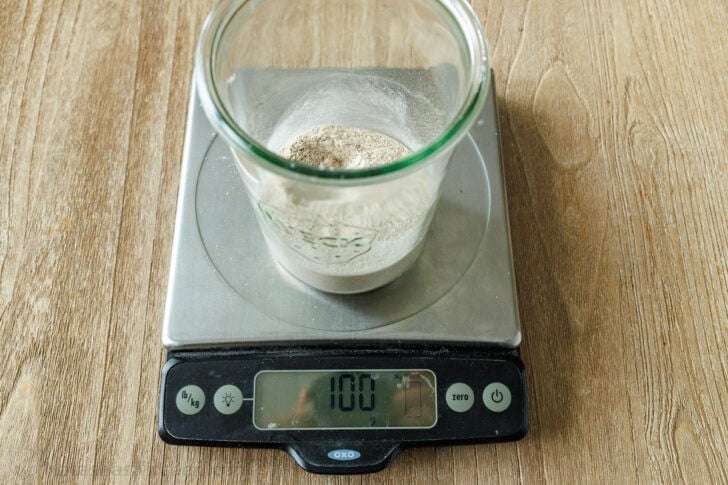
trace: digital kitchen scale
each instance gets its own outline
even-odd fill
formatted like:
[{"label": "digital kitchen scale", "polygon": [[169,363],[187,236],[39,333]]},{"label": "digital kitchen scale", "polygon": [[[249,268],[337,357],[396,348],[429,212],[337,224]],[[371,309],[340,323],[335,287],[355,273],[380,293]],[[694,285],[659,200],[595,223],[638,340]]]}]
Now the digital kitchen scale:
[{"label": "digital kitchen scale", "polygon": [[162,340],[169,354],[162,373],[158,431],[165,442],[184,445],[281,448],[286,451],[306,470],[321,473],[360,473],[381,470],[403,447],[508,441],[523,437],[528,425],[524,371],[518,348],[521,338],[509,233],[493,83],[479,119],[456,149],[442,187],[442,195],[420,258],[404,276],[380,289],[360,295],[333,295],[316,291],[292,277],[270,258],[229,148],[208,123],[193,86],[185,146]]}]

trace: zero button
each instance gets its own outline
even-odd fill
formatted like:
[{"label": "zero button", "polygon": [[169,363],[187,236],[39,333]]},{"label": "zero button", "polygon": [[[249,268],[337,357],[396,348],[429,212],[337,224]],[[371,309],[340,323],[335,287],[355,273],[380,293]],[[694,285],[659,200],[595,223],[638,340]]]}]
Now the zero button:
[{"label": "zero button", "polygon": [[454,412],[462,413],[468,411],[473,406],[474,400],[474,393],[471,387],[464,383],[454,383],[446,390],[446,403]]}]

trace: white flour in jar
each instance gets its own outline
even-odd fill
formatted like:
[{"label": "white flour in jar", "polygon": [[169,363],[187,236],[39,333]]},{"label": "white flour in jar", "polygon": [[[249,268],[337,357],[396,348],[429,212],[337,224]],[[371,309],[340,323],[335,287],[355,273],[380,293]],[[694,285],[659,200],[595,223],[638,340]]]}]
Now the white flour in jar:
[{"label": "white flour in jar", "polygon": [[410,150],[398,141],[385,135],[371,130],[339,125],[327,125],[315,127],[297,136],[282,149],[279,154],[284,157],[303,164],[325,169],[358,169],[375,167],[390,163],[409,154]]},{"label": "white flour in jar", "polygon": [[[425,169],[387,182],[343,188],[311,184],[303,184],[281,179],[274,183],[267,183],[260,193],[259,204],[264,222],[264,233],[272,230],[273,234],[266,234],[269,246],[275,258],[294,275],[318,288],[335,293],[357,292],[375,288],[395,278],[407,269],[420,252],[423,239],[438,194],[439,176]],[[279,151],[280,155],[300,163],[323,169],[361,169],[385,165],[409,154],[410,150],[397,140],[371,130],[338,125],[324,125],[312,128],[295,137]]]}]

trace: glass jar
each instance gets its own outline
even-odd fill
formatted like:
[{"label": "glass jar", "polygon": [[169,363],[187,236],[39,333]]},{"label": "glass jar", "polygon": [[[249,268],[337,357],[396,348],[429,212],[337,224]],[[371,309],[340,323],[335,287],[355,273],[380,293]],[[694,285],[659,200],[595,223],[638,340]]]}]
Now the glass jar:
[{"label": "glass jar", "polygon": [[[216,5],[204,25],[197,52],[195,78],[201,102],[211,123],[231,147],[271,255],[291,274],[315,288],[332,293],[355,293],[374,289],[393,281],[410,267],[420,253],[439,195],[439,189],[455,144],[465,135],[478,114],[487,93],[490,81],[485,42],[477,18],[465,0],[223,0]],[[341,125],[377,131],[398,141],[410,149],[409,155],[383,166],[354,169],[317,168],[280,157],[279,151],[299,134],[322,125]]]}]

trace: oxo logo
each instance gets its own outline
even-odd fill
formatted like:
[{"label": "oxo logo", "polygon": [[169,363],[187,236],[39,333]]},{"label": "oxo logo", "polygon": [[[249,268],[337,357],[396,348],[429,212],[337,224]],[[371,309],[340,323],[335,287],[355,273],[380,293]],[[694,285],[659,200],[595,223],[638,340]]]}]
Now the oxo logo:
[{"label": "oxo logo", "polygon": [[362,455],[358,451],[345,449],[341,449],[337,450],[333,450],[329,452],[327,456],[331,459],[335,460],[344,461],[348,461],[358,459]]}]

